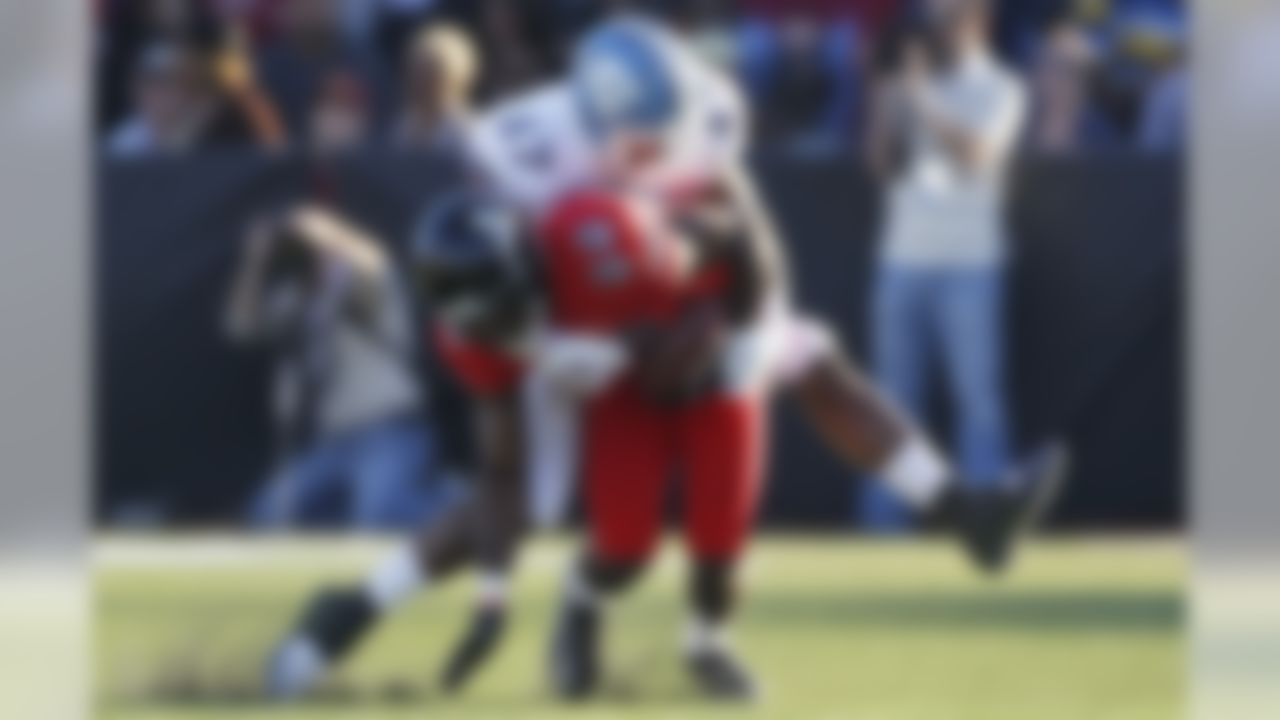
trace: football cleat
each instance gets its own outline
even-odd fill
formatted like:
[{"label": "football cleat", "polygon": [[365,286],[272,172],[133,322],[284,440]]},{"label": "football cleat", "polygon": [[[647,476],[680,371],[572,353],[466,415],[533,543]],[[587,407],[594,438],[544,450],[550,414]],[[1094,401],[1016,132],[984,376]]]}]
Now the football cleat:
[{"label": "football cleat", "polygon": [[594,692],[598,684],[601,670],[600,647],[601,617],[598,608],[583,603],[566,603],[560,613],[552,644],[550,669],[553,689],[557,695],[565,699],[581,699]]},{"label": "football cleat", "polygon": [[264,685],[268,698],[285,701],[300,698],[315,688],[324,678],[331,667],[345,657],[372,625],[377,615],[373,606],[360,588],[327,589],[315,596],[295,631],[279,645],[268,660]]},{"label": "football cleat", "polygon": [[974,563],[985,572],[999,574],[1009,565],[1021,535],[1036,524],[1055,499],[1067,470],[1068,452],[1063,444],[1054,442],[1043,446],[1032,453],[1010,472],[1003,482],[989,486],[973,486],[960,482],[953,484],[942,500],[940,509],[943,521],[957,533]]},{"label": "football cleat", "polygon": [[441,677],[441,686],[448,692],[452,693],[461,690],[474,673],[492,653],[503,635],[506,624],[506,614],[504,609],[499,607],[486,607],[477,612],[467,633],[452,655]]},{"label": "football cleat", "polygon": [[753,676],[740,659],[727,649],[723,647],[692,652],[686,657],[687,667],[698,688],[703,695],[714,700],[737,702],[752,702],[759,698],[759,687]]}]

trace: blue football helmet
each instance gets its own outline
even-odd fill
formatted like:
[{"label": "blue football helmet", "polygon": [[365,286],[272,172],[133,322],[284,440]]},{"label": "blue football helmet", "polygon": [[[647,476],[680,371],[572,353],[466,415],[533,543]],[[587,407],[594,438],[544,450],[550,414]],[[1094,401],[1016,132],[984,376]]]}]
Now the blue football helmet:
[{"label": "blue football helmet", "polygon": [[570,68],[570,83],[588,127],[598,134],[607,135],[620,131],[635,131],[662,134],[672,131],[690,111],[693,89],[689,56],[676,37],[655,23],[634,16],[607,21],[586,35],[577,45]]}]

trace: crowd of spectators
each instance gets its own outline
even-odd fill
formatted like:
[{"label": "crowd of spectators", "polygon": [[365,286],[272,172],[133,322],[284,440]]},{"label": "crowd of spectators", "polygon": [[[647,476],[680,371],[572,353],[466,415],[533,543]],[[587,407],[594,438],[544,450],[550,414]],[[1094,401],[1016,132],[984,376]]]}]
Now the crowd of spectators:
[{"label": "crowd of spectators", "polygon": [[[896,60],[895,45],[944,0],[96,0],[97,125],[109,154],[133,156],[213,146],[305,147],[329,152],[374,144],[426,148],[450,141],[470,107],[555,75],[574,36],[605,14],[627,8],[657,12],[682,31],[699,51],[737,75],[753,104],[760,143],[797,152],[826,152],[860,145],[876,83]],[[1007,0],[995,3],[998,51],[1023,75],[1030,90],[1031,121],[1023,143],[1046,153],[1122,148],[1165,150],[1180,146],[1187,94],[1184,0]]]}]

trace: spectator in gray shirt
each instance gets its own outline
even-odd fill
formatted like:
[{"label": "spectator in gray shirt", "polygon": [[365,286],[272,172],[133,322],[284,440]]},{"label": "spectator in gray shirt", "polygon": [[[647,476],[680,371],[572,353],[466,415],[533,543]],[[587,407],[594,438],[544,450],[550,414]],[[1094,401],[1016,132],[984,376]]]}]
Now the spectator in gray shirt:
[{"label": "spectator in gray shirt", "polygon": [[[880,84],[870,143],[871,160],[885,185],[884,223],[874,291],[872,324],[875,370],[883,387],[921,421],[926,411],[929,370],[937,364],[945,373],[958,443],[956,455],[964,477],[994,480],[1006,470],[1010,454],[1004,390],[1004,198],[1010,158],[1023,127],[1027,104],[1023,84],[995,55],[989,40],[990,7],[986,0],[954,0],[934,3],[944,62],[934,60],[922,39],[906,41],[894,72]],[[893,528],[906,522],[906,515],[872,484],[861,506],[864,519],[874,526]]]}]

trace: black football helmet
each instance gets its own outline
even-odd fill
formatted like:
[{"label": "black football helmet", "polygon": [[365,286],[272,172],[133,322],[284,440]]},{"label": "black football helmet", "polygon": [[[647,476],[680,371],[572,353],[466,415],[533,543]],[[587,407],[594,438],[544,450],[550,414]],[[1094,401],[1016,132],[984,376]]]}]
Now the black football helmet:
[{"label": "black football helmet", "polygon": [[482,341],[499,342],[510,340],[522,331],[532,316],[537,295],[532,248],[524,221],[514,208],[492,197],[472,192],[460,192],[441,197],[429,206],[415,228],[409,250],[413,281],[429,312],[435,319],[465,337]]}]

